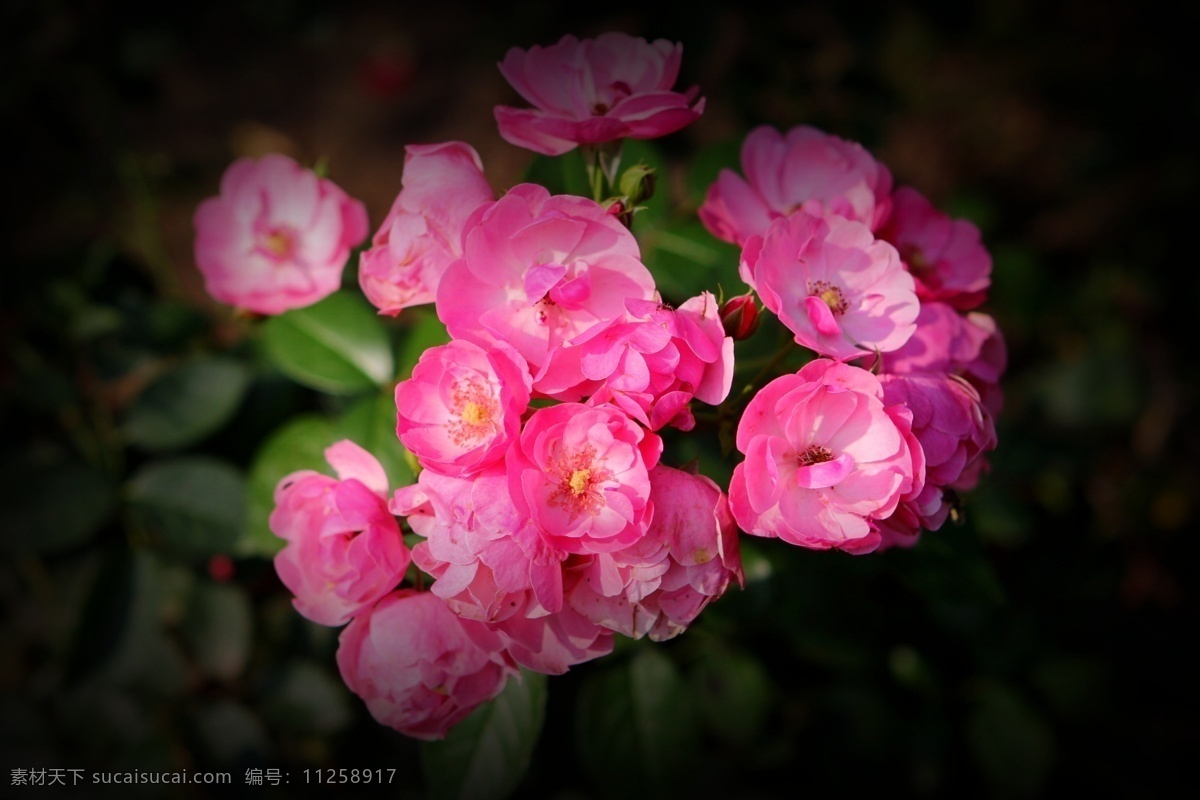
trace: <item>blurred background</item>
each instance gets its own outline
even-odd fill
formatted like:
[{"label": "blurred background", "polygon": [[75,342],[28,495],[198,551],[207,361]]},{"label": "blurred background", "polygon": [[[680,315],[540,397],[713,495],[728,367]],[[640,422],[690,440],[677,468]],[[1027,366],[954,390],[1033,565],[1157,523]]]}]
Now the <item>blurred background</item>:
[{"label": "blurred background", "polygon": [[[319,461],[322,444],[345,434],[382,453],[394,484],[412,475],[388,439],[390,394],[349,383],[318,392],[295,380],[245,320],[207,299],[193,261],[191,216],[234,158],[279,150],[326,171],[380,223],[399,187],[405,144],[461,139],[475,146],[498,192],[531,175],[552,184],[562,173],[499,139],[491,107],[521,102],[494,67],[508,49],[615,30],[684,43],[682,87],[699,84],[708,106],[698,123],[639,152],[660,169],[658,203],[639,232],[666,294],[730,284],[737,257],[694,222],[694,209],[720,166],[736,166],[739,142],[752,126],[810,124],[861,144],[941,207],[977,223],[995,260],[988,310],[1006,335],[1010,359],[992,473],[965,499],[963,522],[926,535],[915,549],[862,557],[798,551],[773,540],[746,543],[747,586],[714,603],[688,632],[667,644],[622,644],[614,655],[548,680],[545,727],[515,797],[606,798],[647,790],[661,796],[787,797],[881,791],[904,797],[1158,796],[1187,783],[1198,736],[1196,530],[1200,430],[1195,423],[1196,358],[1186,345],[1197,312],[1166,301],[1197,299],[1194,240],[1200,97],[1187,72],[1197,17],[1135,2],[802,3],[754,15],[736,3],[571,7],[516,1],[488,14],[458,3],[253,1],[244,3],[6,2],[0,40],[8,186],[0,290],[0,609],[0,785],[31,769],[232,771],[224,796],[447,795],[446,758],[376,724],[336,675],[336,631],[309,624],[295,613],[270,564],[269,493],[284,466]],[[400,376],[431,339],[431,314],[407,313],[381,327]],[[306,768],[397,769],[391,786],[334,787],[301,780]],[[165,795],[210,798],[209,786],[182,786]],[[61,796],[103,796],[105,787],[77,786]],[[120,796],[159,796],[162,787],[132,786]],[[269,769],[290,775],[290,785],[271,786]],[[246,785],[249,770],[263,770],[266,785]]]}]

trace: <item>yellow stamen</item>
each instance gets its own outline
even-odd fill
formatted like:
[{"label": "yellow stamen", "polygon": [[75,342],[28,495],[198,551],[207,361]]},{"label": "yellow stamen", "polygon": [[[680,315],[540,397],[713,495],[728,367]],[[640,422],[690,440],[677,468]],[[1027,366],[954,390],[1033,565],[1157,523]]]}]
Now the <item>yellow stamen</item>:
[{"label": "yellow stamen", "polygon": [[577,469],[572,474],[569,480],[569,485],[573,494],[577,496],[584,493],[588,486],[590,478],[590,469]]},{"label": "yellow stamen", "polygon": [[467,425],[477,425],[484,422],[488,419],[487,409],[480,404],[473,401],[468,401],[464,406],[462,411],[461,418]]}]

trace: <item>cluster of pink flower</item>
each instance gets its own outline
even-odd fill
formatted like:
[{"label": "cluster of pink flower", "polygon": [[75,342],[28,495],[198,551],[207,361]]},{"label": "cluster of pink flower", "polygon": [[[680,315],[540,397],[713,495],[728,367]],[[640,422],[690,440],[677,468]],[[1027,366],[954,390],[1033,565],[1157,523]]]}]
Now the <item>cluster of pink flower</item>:
[{"label": "cluster of pink flower", "polygon": [[[769,128],[754,130],[743,145],[744,178],[725,170],[711,189],[699,215],[714,235],[743,246],[740,274],[769,309],[819,358],[759,389],[743,412],[735,440],[745,459],[734,471],[728,497],[708,478],[662,464],[662,428],[693,429],[692,399],[719,406],[731,392],[735,334],[746,335],[757,309],[749,295],[729,301],[724,317],[708,291],[673,308],[662,302],[620,207],[523,183],[495,198],[475,149],[461,142],[408,146],[400,194],[360,258],[359,286],[383,315],[432,302],[452,341],[424,352],[409,378],[396,385],[397,436],[423,467],[415,484],[393,491],[376,458],[349,441],[336,443],[325,454],[339,478],[303,470],[280,482],[270,528],[287,543],[275,563],[300,612],[320,624],[344,625],[337,659],[344,679],[380,721],[414,737],[437,738],[503,687],[519,666],[553,675],[612,650],[614,633],[663,641],[683,630],[741,574],[736,529],[809,547],[861,552],[914,541],[921,529],[937,529],[950,512],[952,492],[973,486],[994,443],[1004,345],[990,318],[975,311],[989,285],[990,260],[973,225],[943,216],[911,189],[892,190],[890,172],[858,146],[801,126],[784,136]],[[197,211],[197,260],[214,297],[266,315],[310,304],[336,289],[348,252],[367,236],[364,208],[331,183],[278,156],[231,166],[216,197]],[[502,136],[543,154],[674,132],[699,116],[705,101],[671,90],[679,71],[680,46],[608,34],[507,53],[500,70],[533,109],[496,108]],[[421,540],[409,551],[398,518]]]}]

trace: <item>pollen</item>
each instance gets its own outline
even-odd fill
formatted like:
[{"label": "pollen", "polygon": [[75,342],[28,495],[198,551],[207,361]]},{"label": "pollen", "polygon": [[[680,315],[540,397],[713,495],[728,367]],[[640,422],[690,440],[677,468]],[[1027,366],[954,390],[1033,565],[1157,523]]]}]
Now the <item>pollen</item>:
[{"label": "pollen", "polygon": [[849,305],[840,288],[825,281],[819,280],[810,282],[808,288],[810,296],[815,296],[825,302],[835,316],[839,316],[845,313]]},{"label": "pollen", "polygon": [[472,401],[467,401],[462,409],[461,418],[464,423],[468,425],[477,425],[488,421],[490,415],[487,408],[482,404]]},{"label": "pollen", "polygon": [[572,493],[576,496],[583,494],[588,488],[590,477],[590,469],[577,469],[571,475],[568,483]]},{"label": "pollen", "polygon": [[280,260],[286,260],[293,255],[295,248],[295,241],[293,236],[289,231],[282,229],[274,229],[260,238],[260,247],[269,255]]},{"label": "pollen", "polygon": [[833,460],[833,454],[828,448],[817,445],[812,445],[798,455],[797,460],[800,466],[808,466]]}]

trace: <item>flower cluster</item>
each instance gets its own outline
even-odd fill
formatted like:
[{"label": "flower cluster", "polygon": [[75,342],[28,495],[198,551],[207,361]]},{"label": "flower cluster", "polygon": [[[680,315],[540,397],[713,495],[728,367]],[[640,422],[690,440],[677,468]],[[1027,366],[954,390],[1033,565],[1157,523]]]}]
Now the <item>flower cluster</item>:
[{"label": "flower cluster", "polygon": [[[270,529],[286,542],[275,563],[301,614],[323,625],[344,625],[336,660],[345,681],[378,720],[416,738],[439,738],[523,668],[553,675],[612,651],[614,634],[662,641],[680,633],[741,574],[737,529],[806,547],[859,553],[915,542],[921,530],[937,529],[986,468],[985,453],[994,447],[1005,347],[993,320],[977,310],[989,287],[990,259],[973,225],[943,215],[911,188],[893,189],[891,173],[862,147],[808,127],[754,130],[742,146],[743,177],[725,169],[710,189],[698,215],[713,235],[742,247],[739,270],[752,292],[723,303],[707,291],[674,306],[664,303],[628,224],[633,210],[621,202],[600,202],[605,181],[614,190],[620,139],[665,136],[698,118],[705,105],[694,90],[676,93],[681,47],[615,34],[508,52],[500,71],[534,108],[496,108],[501,134],[512,143],[552,156],[583,145],[595,198],[555,194],[531,182],[494,194],[475,149],[463,142],[408,146],[399,195],[359,259],[358,284],[382,316],[431,302],[451,341],[424,351],[409,377],[395,385],[396,436],[421,467],[415,483],[393,489],[373,455],[345,440],[325,452],[338,478],[305,470],[282,478]],[[196,256],[214,297],[266,315],[314,302],[337,287],[350,248],[366,238],[365,212],[335,185],[279,156],[233,164],[217,197],[197,210]],[[722,418],[742,455],[726,493],[708,477],[664,463],[664,430],[700,430],[692,401],[739,410]],[[733,396],[734,344],[759,326],[757,297],[814,357],[805,367]]]}]

